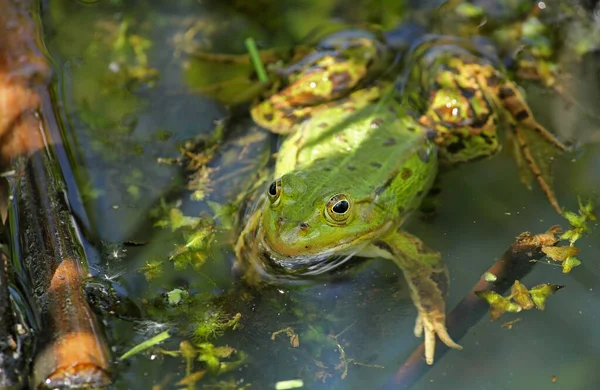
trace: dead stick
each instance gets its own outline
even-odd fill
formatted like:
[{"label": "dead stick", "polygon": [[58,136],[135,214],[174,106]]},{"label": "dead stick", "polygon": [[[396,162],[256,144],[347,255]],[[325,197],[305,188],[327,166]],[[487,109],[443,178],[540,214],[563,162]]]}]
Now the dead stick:
[{"label": "dead stick", "polygon": [[43,383],[50,387],[73,386],[101,386],[109,383],[109,352],[99,323],[84,297],[82,283],[88,273],[82,245],[78,238],[79,232],[68,207],[64,184],[50,145],[28,158],[20,158],[16,167],[17,177],[13,180],[15,187],[14,198],[18,199],[8,219],[19,228],[18,242],[12,245],[20,247],[22,260],[30,278],[31,288],[40,311],[42,328],[38,342],[38,353],[34,361],[34,382],[36,387]]},{"label": "dead stick", "polygon": [[27,372],[24,368],[21,341],[17,334],[15,319],[10,299],[9,284],[9,265],[8,258],[4,253],[0,253],[0,389],[18,388],[23,386],[25,377]]},{"label": "dead stick", "polygon": [[0,113],[0,159],[4,162],[10,158],[15,164],[16,176],[12,178],[12,193],[14,201],[9,212],[9,222],[18,232],[12,232],[12,250],[16,252],[12,265],[16,269],[25,269],[19,274],[25,287],[33,291],[33,303],[39,307],[40,315],[38,351],[34,364],[34,388],[44,384],[50,387],[97,387],[109,383],[109,353],[102,330],[83,295],[82,282],[88,273],[83,247],[80,241],[78,228],[71,214],[63,171],[69,168],[63,158],[59,164],[57,156],[64,156],[60,140],[60,134],[48,85],[50,70],[39,43],[40,30],[33,21],[33,1],[0,0]]},{"label": "dead stick", "polygon": [[[515,280],[521,279],[530,272],[536,261],[546,256],[541,250],[542,246],[554,246],[558,241],[555,234],[559,231],[558,227],[553,227],[548,232],[532,236],[528,233],[522,233],[503,255],[488,271],[497,277],[495,282],[487,282],[482,275],[480,280],[452,311],[447,318],[447,323],[450,336],[455,340],[459,340],[475,325],[484,317],[488,310],[489,305],[475,295],[475,291],[492,290],[500,294],[504,293],[512,285]],[[424,354],[424,345],[420,344],[398,371],[392,380],[381,388],[386,389],[406,389],[412,387],[432,366],[427,365],[423,358]],[[448,351],[448,347],[437,342],[435,355],[438,360]]]}]

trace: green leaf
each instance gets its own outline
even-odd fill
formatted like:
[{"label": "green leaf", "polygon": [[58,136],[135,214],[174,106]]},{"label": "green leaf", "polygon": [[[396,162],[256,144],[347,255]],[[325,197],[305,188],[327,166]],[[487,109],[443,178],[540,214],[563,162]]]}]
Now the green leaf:
[{"label": "green leaf", "polygon": [[506,298],[493,291],[478,291],[474,293],[480,298],[486,301],[490,306],[489,312],[492,320],[496,320],[498,318],[507,311],[512,312],[518,312],[522,310],[520,306],[515,303],[511,302],[509,298]]},{"label": "green leaf", "polygon": [[511,295],[515,303],[525,310],[528,310],[534,307],[534,303],[530,296],[528,291],[526,287],[517,280],[516,279],[511,289]]},{"label": "green leaf", "polygon": [[540,310],[544,310],[545,306],[546,298],[554,293],[565,286],[551,284],[547,283],[548,284],[543,284],[535,286],[529,290],[529,292],[536,306]]},{"label": "green leaf", "polygon": [[168,303],[170,306],[175,306],[179,304],[190,295],[187,291],[180,289],[174,289],[166,293],[168,294],[167,295]]},{"label": "green leaf", "polygon": [[170,335],[168,331],[165,331],[137,345],[122,355],[118,360],[123,360],[143,351],[164,341],[168,339]]},{"label": "green leaf", "polygon": [[577,258],[573,256],[569,257],[563,262],[562,267],[563,273],[568,273],[575,267],[579,266],[582,262]]},{"label": "green leaf", "polygon": [[563,246],[559,247],[543,247],[542,250],[545,254],[553,260],[562,262],[569,257],[573,256],[579,253],[579,249],[575,247],[571,246]]}]

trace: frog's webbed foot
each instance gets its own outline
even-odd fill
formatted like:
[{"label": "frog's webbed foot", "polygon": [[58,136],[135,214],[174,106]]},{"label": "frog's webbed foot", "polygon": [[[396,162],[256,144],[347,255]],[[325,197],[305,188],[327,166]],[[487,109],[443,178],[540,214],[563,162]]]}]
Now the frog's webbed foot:
[{"label": "frog's webbed foot", "polygon": [[532,179],[535,179],[553,207],[560,215],[562,212],[552,188],[552,164],[555,157],[570,149],[562,143],[551,133],[535,120],[531,111],[515,84],[506,80],[498,90],[498,96],[509,116],[509,124],[512,131],[508,133],[512,139],[513,146],[512,150],[519,168],[520,177],[523,183],[530,188]]},{"label": "frog's webbed foot", "polygon": [[424,332],[425,357],[427,364],[432,365],[434,361],[436,334],[444,344],[453,349],[461,350],[463,347],[454,342],[448,333],[445,323],[445,315],[442,313],[432,313],[420,309],[416,321],[414,331],[415,336],[420,338]]},{"label": "frog's webbed foot", "polygon": [[418,314],[414,331],[417,337],[425,335],[425,357],[428,364],[433,364],[434,358],[436,335],[450,348],[463,349],[449,335],[445,323],[445,302],[444,298],[448,290],[449,280],[447,270],[441,259],[440,254],[429,249],[417,238],[401,231],[391,231],[359,255],[372,257],[376,256],[384,257],[393,260],[402,270],[410,288],[412,300],[417,310]]}]

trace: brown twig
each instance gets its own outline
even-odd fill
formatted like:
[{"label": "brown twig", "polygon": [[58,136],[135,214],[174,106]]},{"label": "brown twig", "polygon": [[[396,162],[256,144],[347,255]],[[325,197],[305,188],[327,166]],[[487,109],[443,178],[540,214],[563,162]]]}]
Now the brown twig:
[{"label": "brown twig", "polygon": [[[475,291],[491,290],[501,294],[508,290],[514,281],[522,278],[529,273],[537,260],[546,255],[541,251],[541,247],[555,245],[558,241],[555,235],[560,229],[555,226],[545,233],[532,236],[528,233],[522,233],[503,255],[487,272],[496,275],[497,280],[493,282],[486,281],[483,276],[447,317],[447,323],[450,336],[455,340],[459,340],[486,315],[489,305],[475,295]],[[398,370],[391,381],[385,385],[383,389],[407,389],[414,385],[432,366],[427,365],[423,358],[425,345],[421,344]],[[448,347],[437,342],[435,355],[438,360],[448,351]]]},{"label": "brown twig", "polygon": [[[33,297],[29,303],[39,311],[37,354],[34,359],[34,371],[32,387],[97,387],[109,383],[109,351],[100,325],[85,299],[82,284],[89,272],[78,228],[71,213],[64,174],[70,170],[64,159],[59,163],[57,156],[63,156],[59,127],[55,116],[53,101],[48,85],[51,72],[40,41],[41,33],[33,18],[35,2],[19,0],[0,0],[0,164],[10,163],[16,174],[10,178],[13,203],[8,210],[11,233],[12,264],[25,291]],[[1,313],[0,322],[11,315],[6,313]]]}]

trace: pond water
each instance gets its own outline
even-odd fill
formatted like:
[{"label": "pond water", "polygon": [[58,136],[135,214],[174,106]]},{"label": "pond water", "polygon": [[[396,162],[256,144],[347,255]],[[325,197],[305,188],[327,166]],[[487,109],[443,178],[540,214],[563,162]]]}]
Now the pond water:
[{"label": "pond water", "polygon": [[[399,270],[390,262],[375,260],[344,278],[302,288],[281,287],[254,293],[250,299],[237,286],[232,293],[232,249],[224,244],[219,255],[211,255],[201,269],[174,270],[168,260],[180,233],[154,226],[161,201],[180,202],[184,215],[197,216],[211,211],[206,199],[225,204],[235,189],[218,187],[203,201],[190,201],[190,192],[182,189],[186,179],[181,168],[157,163],[159,157],[178,157],[182,142],[213,131],[214,121],[226,117],[225,97],[206,85],[242,79],[248,67],[225,71],[226,66],[196,61],[191,51],[245,54],[244,39],[252,35],[261,47],[290,47],[312,33],[343,25],[379,24],[388,29],[401,22],[409,4],[386,1],[335,1],[277,2],[203,1],[103,1],[42,1],[45,41],[56,68],[67,141],[93,234],[98,238],[99,252],[89,261],[95,276],[111,281],[116,290],[144,308],[163,292],[184,286],[192,293],[225,297],[228,319],[240,311],[242,326],[210,341],[217,345],[228,345],[248,355],[245,362],[231,371],[206,377],[196,388],[232,388],[273,389],[279,381],[304,379],[304,388],[328,389],[401,388],[390,384],[391,378],[421,341],[413,336],[415,312]],[[578,243],[582,265],[565,275],[555,266],[540,263],[522,282],[528,286],[550,282],[567,287],[548,299],[546,310],[509,314],[492,323],[486,315],[459,342],[465,349],[446,353],[412,388],[417,389],[519,389],[523,388],[592,389],[600,387],[600,329],[596,325],[600,318],[600,231],[594,222],[592,232]],[[567,225],[537,188],[530,192],[520,182],[514,162],[506,152],[492,159],[461,166],[443,175],[440,214],[430,222],[414,217],[405,228],[444,255],[451,275],[451,291],[446,303],[450,311],[522,231],[542,232],[554,224]],[[576,140],[578,148],[560,159],[555,170],[556,195],[564,208],[577,211],[577,199],[597,196],[600,190],[600,131],[595,113],[600,113],[599,63],[588,58],[575,72],[566,92],[578,102],[568,108],[562,98],[534,84],[527,84],[528,97],[537,116],[563,139]],[[152,351],[116,363],[114,388],[182,388],[174,384],[186,374],[184,360]],[[143,322],[106,317],[107,332],[115,358],[167,327],[148,310]],[[149,281],[139,269],[154,261],[166,261],[161,275]],[[290,326],[300,337],[300,347],[293,348],[284,334],[271,341],[272,333]],[[265,140],[246,154],[253,158],[267,150],[269,138],[259,131],[254,139]],[[187,335],[183,328],[175,326],[177,336],[162,345],[174,351]],[[124,62],[143,79],[133,82],[121,73]],[[241,116],[234,124],[241,129],[252,126],[248,118]],[[500,326],[504,321],[521,319],[510,329]],[[219,230],[218,239],[225,241],[228,232]],[[347,377],[344,368],[340,346],[347,360]],[[236,171],[230,166],[217,175]],[[155,80],[151,68],[160,74]]]}]

